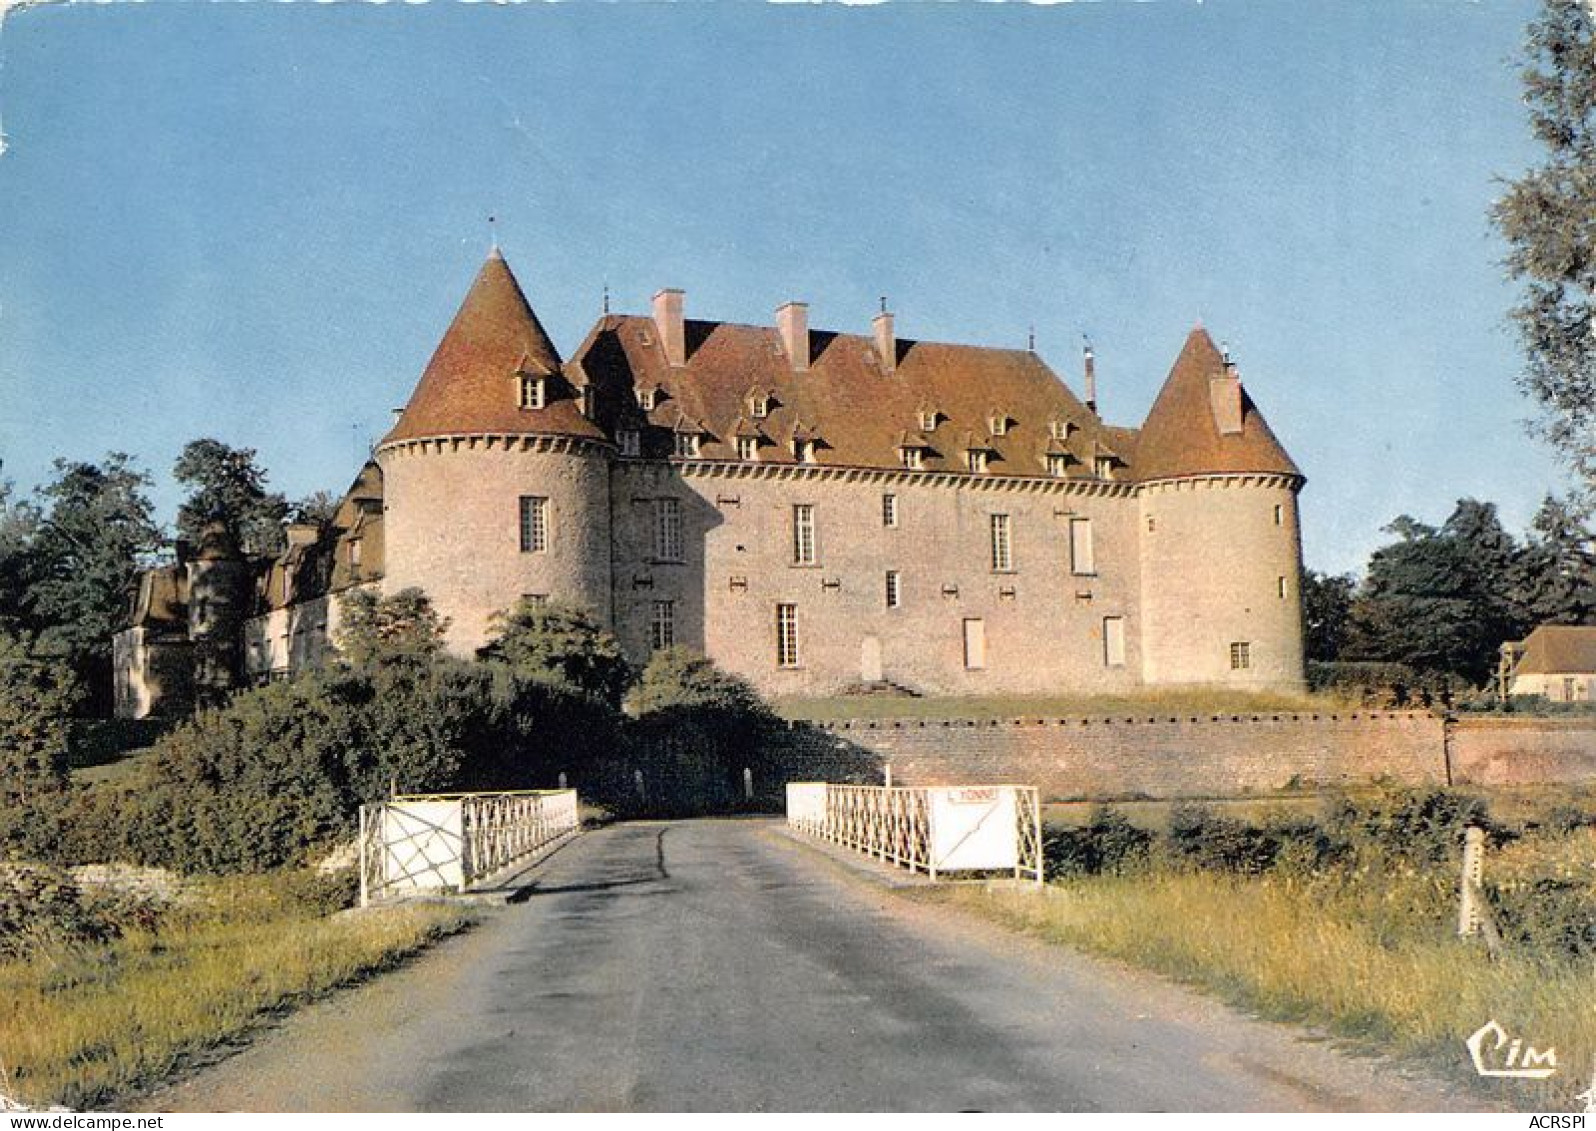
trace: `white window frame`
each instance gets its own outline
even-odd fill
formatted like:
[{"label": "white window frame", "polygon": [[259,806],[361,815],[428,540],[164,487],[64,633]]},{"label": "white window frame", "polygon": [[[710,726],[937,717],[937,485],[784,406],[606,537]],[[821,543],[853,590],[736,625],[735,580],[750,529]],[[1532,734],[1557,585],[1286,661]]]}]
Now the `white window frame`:
[{"label": "white window frame", "polygon": [[696,433],[677,432],[675,436],[675,455],[680,458],[698,458],[700,451],[700,436]]},{"label": "white window frame", "polygon": [[917,447],[904,447],[901,451],[903,466],[910,470],[924,470],[924,449]]},{"label": "white window frame", "polygon": [[651,607],[650,622],[650,642],[653,652],[674,646],[675,641],[675,602],[671,600],[654,600]]},{"label": "white window frame", "polygon": [[1057,478],[1067,477],[1068,459],[1066,455],[1058,453],[1049,453],[1046,458],[1048,475]]},{"label": "white window frame", "polygon": [[884,576],[884,589],[885,607],[889,609],[897,609],[902,607],[902,596],[901,573],[896,570],[887,570]]},{"label": "white window frame", "polygon": [[522,409],[535,410],[546,408],[546,394],[545,377],[522,373],[520,377],[519,404]]},{"label": "white window frame", "polygon": [[778,667],[786,669],[798,668],[801,664],[798,612],[796,603],[778,603],[776,607],[776,658]]},{"label": "white window frame", "polygon": [[1096,574],[1094,538],[1092,520],[1088,517],[1076,516],[1069,519],[1069,545],[1071,574],[1078,576],[1092,576]]},{"label": "white window frame", "polygon": [[997,513],[989,516],[991,568],[993,572],[1004,573],[1014,572],[1014,560],[1012,534],[1012,517],[1006,513]]},{"label": "white window frame", "polygon": [[549,498],[541,496],[520,496],[519,501],[519,533],[520,549],[522,553],[542,553],[548,550],[550,539]]},{"label": "white window frame", "polygon": [[757,461],[759,457],[758,453],[759,443],[757,438],[747,437],[739,437],[737,441],[739,458],[745,461]]},{"label": "white window frame", "polygon": [[967,454],[967,462],[968,470],[973,474],[984,474],[988,471],[989,453],[981,449],[968,449]]},{"label": "white window frame", "polygon": [[813,504],[794,504],[792,508],[792,534],[793,564],[799,566],[812,566],[818,564],[818,551],[815,515],[815,508]]},{"label": "white window frame", "polygon": [[672,496],[654,499],[654,556],[657,561],[679,562],[684,559],[680,500]]},{"label": "white window frame", "polygon": [[795,439],[793,443],[794,455],[797,462],[805,464],[812,464],[816,462],[815,453],[815,441],[811,439]]},{"label": "white window frame", "polygon": [[1103,641],[1103,662],[1106,667],[1125,667],[1126,662],[1125,618],[1121,616],[1107,616],[1102,619]]}]

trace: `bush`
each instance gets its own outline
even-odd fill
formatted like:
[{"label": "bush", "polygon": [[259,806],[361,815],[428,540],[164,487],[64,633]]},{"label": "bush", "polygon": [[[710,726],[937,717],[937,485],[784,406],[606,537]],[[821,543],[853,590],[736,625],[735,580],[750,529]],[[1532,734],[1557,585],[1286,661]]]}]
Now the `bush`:
[{"label": "bush", "polygon": [[78,887],[64,871],[40,865],[11,863],[0,865],[0,958],[25,958],[39,952],[79,943],[95,941],[110,937],[115,932],[85,909]]},{"label": "bush", "polygon": [[1372,850],[1390,858],[1416,864],[1457,860],[1460,856],[1466,826],[1477,825],[1490,831],[1499,842],[1510,836],[1507,830],[1490,824],[1488,805],[1482,798],[1448,789],[1395,790],[1372,802],[1356,802],[1343,797],[1328,800],[1322,824],[1327,835],[1350,849]]},{"label": "bush", "polygon": [[55,839],[55,812],[67,784],[69,717],[78,697],[70,671],[64,665],[34,656],[30,640],[0,628],[0,849],[32,855]]},{"label": "bush", "polygon": [[521,673],[556,679],[613,707],[619,706],[633,675],[615,638],[600,627],[586,610],[560,602],[536,603],[524,599],[511,609],[493,616],[493,639],[477,652],[480,659],[502,663]]},{"label": "bush", "polygon": [[1260,828],[1235,819],[1217,814],[1207,806],[1195,804],[1179,804],[1170,812],[1169,845],[1173,856],[1177,861],[1202,869],[1247,874],[1266,872],[1275,862],[1282,848],[1282,834],[1268,828]]},{"label": "bush", "polygon": [[1307,678],[1310,691],[1328,694],[1360,703],[1365,706],[1382,708],[1449,707],[1455,700],[1468,694],[1472,688],[1467,680],[1450,672],[1417,670],[1401,663],[1366,661],[1346,661],[1334,662],[1310,661],[1307,665]]},{"label": "bush", "polygon": [[1152,833],[1134,825],[1119,811],[1109,806],[1098,806],[1093,810],[1087,825],[1077,828],[1048,828],[1044,836],[1044,856],[1047,874],[1053,877],[1075,875],[1123,874],[1144,866],[1148,861],[1154,838]]}]

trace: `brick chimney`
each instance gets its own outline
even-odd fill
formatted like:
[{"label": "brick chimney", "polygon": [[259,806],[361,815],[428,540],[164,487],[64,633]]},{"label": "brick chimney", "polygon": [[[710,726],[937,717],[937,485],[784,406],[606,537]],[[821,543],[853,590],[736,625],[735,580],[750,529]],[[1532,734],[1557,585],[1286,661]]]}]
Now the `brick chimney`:
[{"label": "brick chimney", "polygon": [[783,347],[789,359],[792,369],[797,372],[808,371],[810,364],[810,349],[807,310],[807,303],[792,301],[780,306],[776,312],[776,324],[782,340]]},{"label": "brick chimney", "polygon": [[1210,377],[1210,403],[1215,422],[1221,435],[1235,435],[1243,432],[1242,390],[1239,375],[1230,360],[1227,349],[1223,371]]},{"label": "brick chimney", "polygon": [[873,319],[873,326],[876,351],[882,367],[887,373],[895,372],[897,349],[893,314],[883,308]]},{"label": "brick chimney", "polygon": [[684,312],[684,293],[681,289],[667,288],[660,291],[653,297],[653,316],[668,363],[675,369],[686,365]]}]

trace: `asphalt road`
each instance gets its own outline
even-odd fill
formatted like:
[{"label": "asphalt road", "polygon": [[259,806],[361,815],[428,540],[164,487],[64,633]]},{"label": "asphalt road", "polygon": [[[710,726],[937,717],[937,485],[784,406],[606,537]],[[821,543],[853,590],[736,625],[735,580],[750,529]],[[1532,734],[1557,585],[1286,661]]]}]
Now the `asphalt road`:
[{"label": "asphalt road", "polygon": [[1445,1110],[1468,1102],[1370,1059],[1343,1056],[1284,1027],[1257,1022],[1163,981],[1011,934],[942,907],[907,899],[764,821],[623,824],[585,835],[552,856],[525,901],[493,911],[485,924],[399,971],[294,1016],[242,1052],[147,1101],[147,1108],[170,1110],[1109,1110]]}]

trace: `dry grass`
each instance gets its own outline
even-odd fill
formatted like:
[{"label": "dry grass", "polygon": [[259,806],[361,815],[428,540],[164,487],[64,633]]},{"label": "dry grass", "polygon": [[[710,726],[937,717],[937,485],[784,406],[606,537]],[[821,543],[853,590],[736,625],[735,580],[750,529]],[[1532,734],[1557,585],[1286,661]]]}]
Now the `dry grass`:
[{"label": "dry grass", "polygon": [[203,906],[174,915],[156,931],[131,933],[111,944],[67,950],[0,965],[0,1053],[20,1097],[31,1104],[59,1103],[76,1108],[100,1106],[168,1074],[195,1055],[234,1039],[267,1017],[384,968],[467,924],[459,909],[432,905],[412,905],[325,917],[266,880],[251,892],[249,879],[214,883]]},{"label": "dry grass", "polygon": [[832,721],[854,719],[1039,719],[1091,716],[1153,717],[1158,716],[1343,711],[1364,709],[1339,698],[1321,695],[1263,694],[1200,689],[1185,691],[1155,691],[1123,695],[1060,695],[1041,697],[903,697],[847,696],[777,701],[776,708],[781,717],[797,721]]},{"label": "dry grass", "polygon": [[[1315,1026],[1368,1050],[1421,1059],[1458,1081],[1489,1087],[1488,1094],[1507,1104],[1568,1110],[1587,1083],[1596,1041],[1596,981],[1584,965],[1509,955],[1492,962],[1480,947],[1453,938],[1444,917],[1453,895],[1445,885],[1420,875],[1367,876],[1338,883],[1280,877],[1254,878],[1203,873],[1157,873],[1148,875],[1091,877],[1053,886],[1048,897],[967,889],[947,897],[1038,936],[1116,958],[1194,984],[1268,1018]],[[1562,1069],[1549,1081],[1480,1081],[1474,1076],[1463,1041],[1491,1018],[1538,1048],[1555,1047]]]}]

